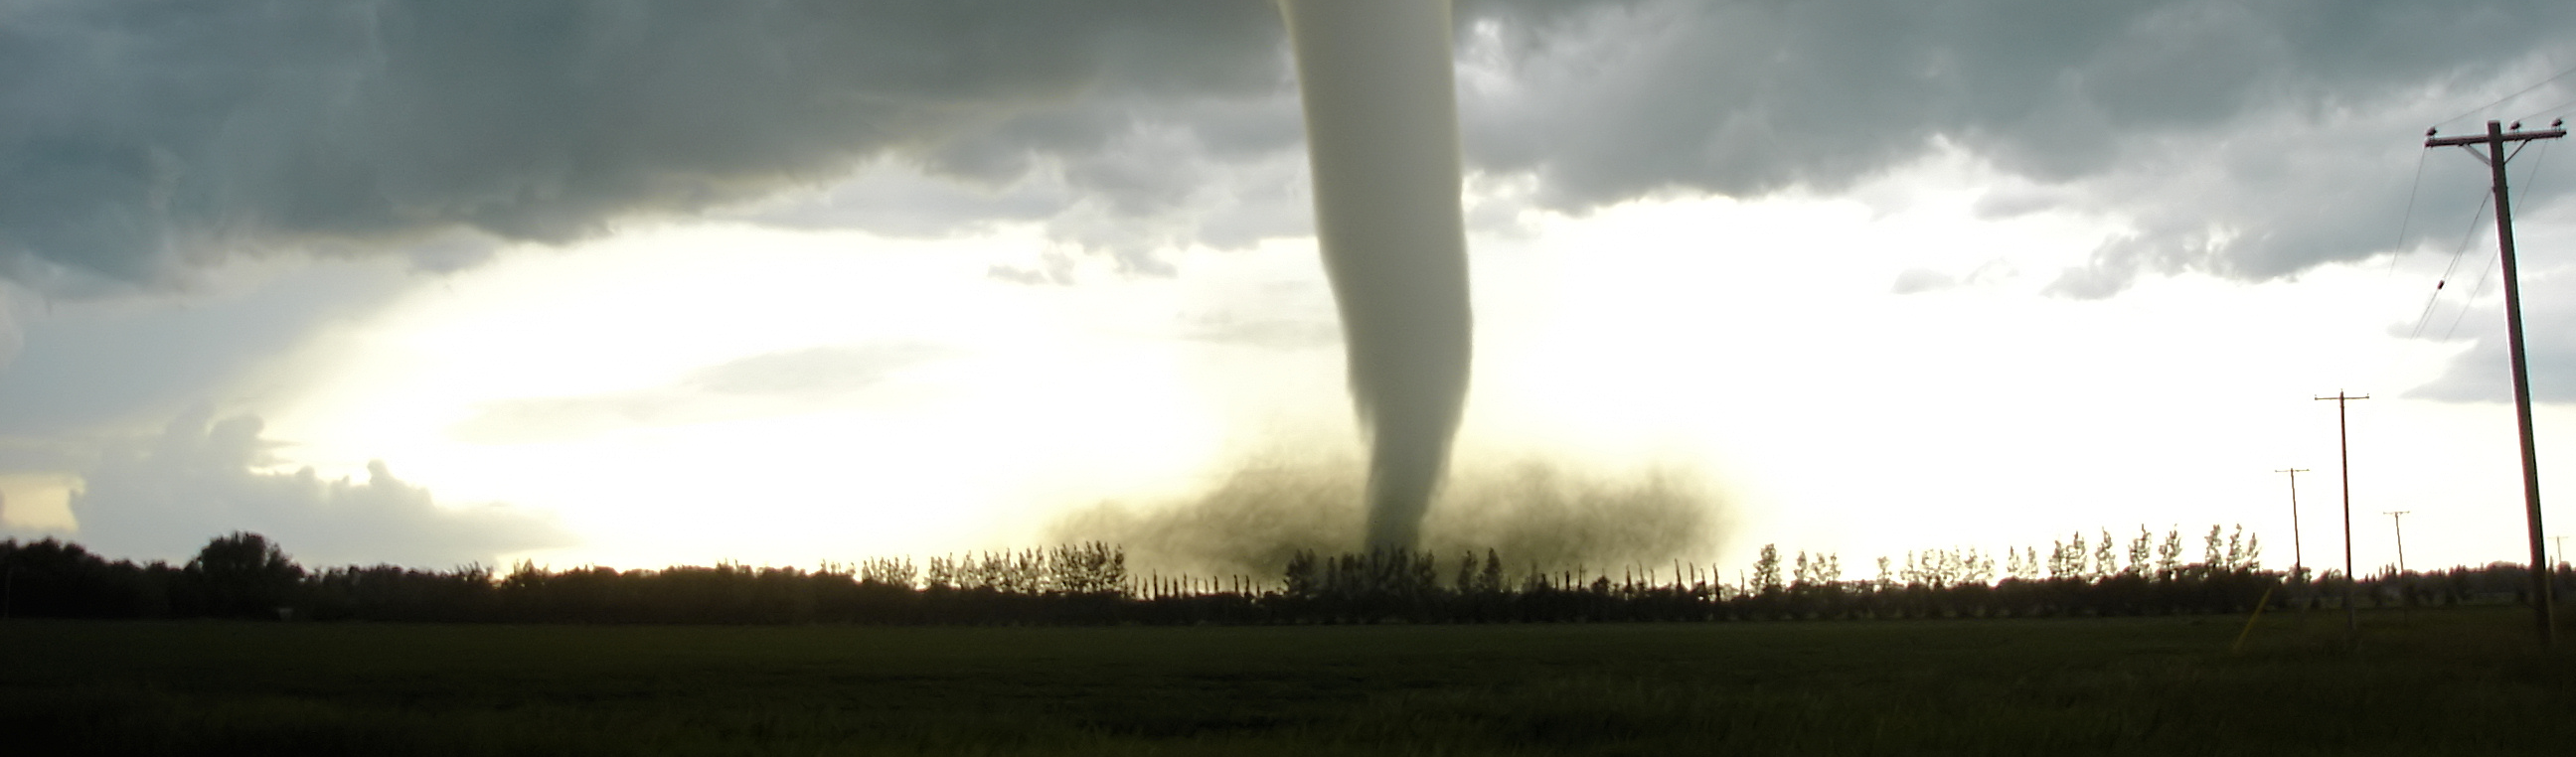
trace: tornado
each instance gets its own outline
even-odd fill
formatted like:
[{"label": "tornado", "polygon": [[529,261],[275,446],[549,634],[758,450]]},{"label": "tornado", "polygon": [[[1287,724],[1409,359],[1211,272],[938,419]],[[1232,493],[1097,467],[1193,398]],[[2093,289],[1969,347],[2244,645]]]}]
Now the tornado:
[{"label": "tornado", "polygon": [[1317,238],[1342,322],[1352,400],[1369,453],[1366,547],[1375,550],[1410,550],[1417,546],[1420,524],[1443,477],[1468,388],[1471,356],[1471,315],[1461,200],[1461,165],[1454,87],[1449,0],[1280,0],[1301,90],[1310,156]]}]

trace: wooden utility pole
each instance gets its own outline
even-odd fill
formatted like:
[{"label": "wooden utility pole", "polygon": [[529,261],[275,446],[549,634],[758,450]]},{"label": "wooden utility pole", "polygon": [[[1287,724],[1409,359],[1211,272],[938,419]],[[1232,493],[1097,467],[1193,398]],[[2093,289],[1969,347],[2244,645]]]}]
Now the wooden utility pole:
[{"label": "wooden utility pole", "polygon": [[2343,496],[2344,572],[2345,579],[2344,604],[2347,614],[2348,640],[2357,644],[2358,638],[2355,586],[2357,582],[2353,572],[2348,432],[2346,408],[2348,401],[2368,399],[2368,395],[2349,396],[2340,391],[2334,397],[2316,397],[2315,400],[2335,400],[2338,404],[2338,427]]},{"label": "wooden utility pole", "polygon": [[2299,514],[2296,493],[2296,474],[2300,472],[2310,472],[2309,469],[2298,469],[2294,468],[2274,471],[2289,474],[2290,500],[2293,519],[2294,554],[2294,566],[2292,574],[2294,580],[2304,580],[2303,557],[2303,548],[2301,544]]},{"label": "wooden utility pole", "polygon": [[2397,567],[2401,580],[2406,571],[2403,550],[2402,516],[2412,511],[2383,511],[2383,514],[2391,516],[2396,540]]},{"label": "wooden utility pole", "polygon": [[[2528,140],[2564,138],[2563,121],[2553,121],[2551,130],[2522,132],[2518,121],[2508,133],[2500,123],[2490,120],[2483,136],[2438,138],[2428,129],[2426,147],[2459,146],[2490,166],[2506,306],[2508,349],[2515,397],[2531,556],[2531,595],[2544,646],[2555,646],[2554,605],[2545,549],[2531,405],[2506,166],[2511,156],[2505,152],[2506,143],[2515,143],[2516,154]],[[2484,156],[2468,146],[2486,144]]]},{"label": "wooden utility pole", "polygon": [[2414,603],[2413,580],[2407,576],[2403,550],[2402,516],[2412,511],[2383,511],[2383,514],[2391,516],[2396,539],[2397,571],[2392,577],[2398,588],[2401,605],[2407,621],[2411,627],[2412,607]]}]

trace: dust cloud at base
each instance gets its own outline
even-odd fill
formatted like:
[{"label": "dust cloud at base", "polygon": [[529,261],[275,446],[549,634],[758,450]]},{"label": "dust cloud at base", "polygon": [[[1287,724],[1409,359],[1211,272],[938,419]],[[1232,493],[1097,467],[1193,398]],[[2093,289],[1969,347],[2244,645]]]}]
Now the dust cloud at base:
[{"label": "dust cloud at base", "polygon": [[[1461,554],[1497,552],[1510,575],[1577,569],[1616,575],[1626,565],[1667,572],[1675,559],[1706,565],[1729,517],[1725,502],[1698,476],[1666,467],[1608,473],[1536,456],[1511,464],[1456,468],[1423,523],[1422,547],[1447,570]],[[1132,574],[1242,575],[1260,579],[1276,578],[1296,551],[1341,554],[1362,543],[1367,517],[1363,501],[1366,467],[1356,460],[1303,459],[1274,455],[1250,458],[1220,475],[1210,489],[1197,495],[1153,503],[1105,502],[1067,514],[1050,526],[1048,537],[1059,542],[1101,541],[1125,547]]]}]

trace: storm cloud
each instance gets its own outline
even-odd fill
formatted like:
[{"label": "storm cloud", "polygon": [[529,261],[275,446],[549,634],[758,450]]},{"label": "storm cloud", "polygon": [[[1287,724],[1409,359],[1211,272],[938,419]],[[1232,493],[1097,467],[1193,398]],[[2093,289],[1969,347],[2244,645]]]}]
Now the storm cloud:
[{"label": "storm cloud", "polygon": [[[740,3],[598,0],[270,4],[19,1],[0,15],[0,211],[0,275],[49,291],[166,285],[189,268],[244,253],[358,254],[457,230],[504,240],[568,241],[606,232],[629,220],[716,212],[934,234],[992,220],[1043,221],[1052,234],[1152,273],[1155,247],[1301,233],[1296,106],[1278,18],[1262,0],[772,0]],[[2064,296],[2108,296],[2138,274],[2194,271],[2258,280],[2388,251],[2379,220],[2403,211],[2413,134],[2568,100],[2565,80],[2487,112],[2466,113],[2508,82],[2535,80],[2576,55],[2576,5],[2532,0],[2453,3],[1980,0],[1763,2],[1460,0],[1461,109],[1469,171],[1533,177],[1540,206],[1576,211],[1675,189],[1747,197],[1785,191],[1830,192],[1943,153],[1961,153],[2033,188],[1995,206],[2117,214],[2133,227],[2055,287]],[[891,192],[873,170],[966,188],[941,200]],[[2331,196],[2287,214],[2249,198]],[[801,192],[809,201],[782,212],[776,198]]]},{"label": "storm cloud", "polygon": [[[1263,90],[1277,82],[1276,25],[1258,2],[907,0],[875,2],[383,2],[253,5],[170,2],[15,2],[0,32],[0,108],[14,114],[0,134],[0,269],[21,281],[104,280],[153,283],[236,250],[394,239],[461,228],[511,240],[566,241],[597,234],[623,218],[696,212],[843,175],[868,156],[901,152],[934,176],[1006,184],[1046,154],[1090,153],[1129,128],[1118,102]],[[1150,206],[1164,188],[1133,178],[1071,176],[1127,205]]]},{"label": "storm cloud", "polygon": [[[1578,210],[1657,191],[1692,190],[1744,197],[1782,191],[1830,193],[1936,154],[1955,151],[2026,185],[1996,188],[1999,214],[2065,210],[2123,218],[2133,232],[2106,245],[2054,287],[2057,294],[2093,298],[2118,292],[2137,274],[2197,271],[2256,281],[2389,251],[2408,198],[2407,176],[2425,127],[2515,116],[2567,99],[2576,86],[2565,81],[2464,119],[2490,89],[2533,81],[2576,57],[2576,41],[2564,34],[2576,11],[2563,3],[2495,2],[2443,5],[2311,1],[2094,3],[2039,0],[1952,0],[1903,4],[1829,0],[1821,2],[1640,2],[1537,30],[1497,29],[1483,46],[1487,72],[1462,101],[1471,162],[1486,171],[1534,173],[1546,204]],[[2475,203],[2432,197],[2425,211]]]}]

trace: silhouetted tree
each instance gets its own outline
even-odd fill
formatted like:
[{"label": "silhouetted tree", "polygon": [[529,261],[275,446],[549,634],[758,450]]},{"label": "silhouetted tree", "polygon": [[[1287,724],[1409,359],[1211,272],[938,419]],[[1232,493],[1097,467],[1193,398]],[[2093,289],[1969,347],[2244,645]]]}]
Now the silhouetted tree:
[{"label": "silhouetted tree", "polygon": [[2121,570],[2116,555],[2116,541],[2112,534],[2105,527],[2101,532],[2093,557],[2092,579],[2097,582],[2106,580]]},{"label": "silhouetted tree", "polygon": [[2222,537],[2222,528],[2214,524],[2204,539],[2204,559],[2201,564],[2201,576],[2206,577],[2225,566],[2225,556]]},{"label": "silhouetted tree", "polygon": [[2130,576],[2146,577],[2151,570],[2152,536],[2142,523],[2138,537],[2130,542],[2128,549],[2128,565],[2126,571]]},{"label": "silhouetted tree", "polygon": [[2157,568],[2160,580],[2172,580],[2177,577],[2182,566],[2181,559],[2183,548],[2178,528],[2170,529],[2166,537],[2157,548]]},{"label": "silhouetted tree", "polygon": [[143,567],[126,560],[109,561],[75,544],[50,538],[22,544],[14,540],[0,541],[0,574],[5,574],[6,594],[0,616],[110,618],[159,617],[168,611],[168,593],[174,571],[159,561]]},{"label": "silhouetted tree", "polygon": [[279,547],[258,534],[240,531],[213,539],[183,568],[199,611],[224,617],[275,617],[281,609],[289,607],[304,573]]},{"label": "silhouetted tree", "polygon": [[1766,595],[1779,592],[1784,588],[1781,571],[1781,561],[1775,544],[1766,544],[1761,548],[1754,569],[1752,590]]},{"label": "silhouetted tree", "polygon": [[874,558],[861,562],[855,579],[862,584],[914,589],[919,572],[909,558]]}]

